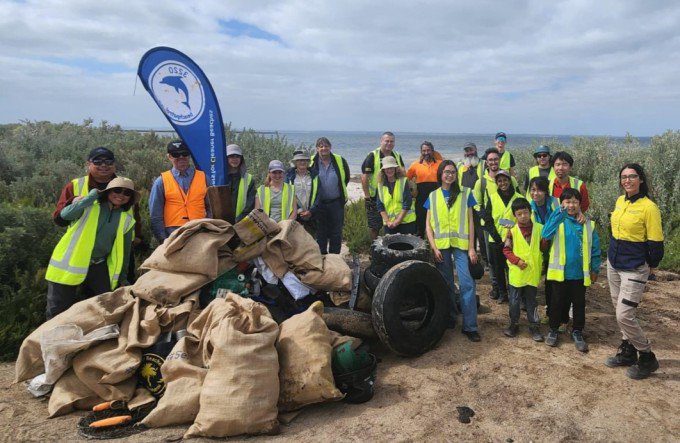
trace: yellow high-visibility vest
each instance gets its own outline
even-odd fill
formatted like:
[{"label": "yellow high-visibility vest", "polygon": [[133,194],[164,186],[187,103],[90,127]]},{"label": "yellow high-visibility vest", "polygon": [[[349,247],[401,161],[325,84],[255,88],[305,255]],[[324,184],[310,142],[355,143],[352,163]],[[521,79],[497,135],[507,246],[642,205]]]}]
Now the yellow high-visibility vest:
[{"label": "yellow high-visibility vest", "polygon": [[[488,194],[492,205],[492,216],[496,229],[502,240],[504,240],[508,229],[502,226],[501,222],[510,221],[508,222],[517,223],[511,207],[513,201],[518,198],[522,198],[521,194],[515,192],[506,206],[504,202],[497,192]],[[495,242],[493,238],[489,237],[489,242]]]},{"label": "yellow high-visibility vest", "polygon": [[[580,187],[583,182],[579,179],[575,177],[569,176],[569,180],[570,188],[577,190],[580,192]],[[549,195],[553,196],[554,182],[554,177],[549,183]]]},{"label": "yellow high-visibility vest", "polygon": [[[395,181],[392,195],[389,191],[389,188],[384,185],[379,186],[378,191],[378,195],[385,208],[389,221],[394,221],[402,211],[403,201],[403,189],[408,186],[406,177],[402,177]],[[407,213],[402,220],[402,224],[410,223],[416,221],[415,209],[415,199],[412,199],[411,206]]]},{"label": "yellow high-visibility vest", "polygon": [[239,183],[239,185],[235,210],[235,218],[237,218],[244,212],[245,206],[247,191],[251,184],[253,179],[253,175],[247,173],[241,176]]},{"label": "yellow high-visibility vest", "polygon": [[[536,165],[529,169],[528,176],[529,182],[534,178],[540,176],[540,168]],[[547,177],[549,184],[553,182],[556,177],[556,175],[553,168],[551,166],[548,177]],[[530,189],[526,189],[526,199],[531,202]],[[530,187],[529,183],[526,185]],[[550,191],[549,194],[553,194]]]},{"label": "yellow high-visibility vest", "polygon": [[429,196],[430,222],[435,242],[435,246],[439,249],[457,248],[467,251],[469,247],[468,201],[471,190],[467,187],[463,187],[455,202],[449,208],[445,197],[441,188],[431,192]]},{"label": "yellow high-visibility vest", "polygon": [[[347,190],[346,185],[346,177],[345,170],[343,164],[342,156],[335,154],[331,154],[333,160],[337,166],[340,176],[339,175],[340,182],[343,192],[344,202],[347,202],[348,198]],[[314,154],[311,158],[310,164],[310,168],[312,167],[316,159],[317,155],[318,154]],[[315,201],[313,197],[312,202]]]},{"label": "yellow high-visibility vest", "polygon": [[[564,223],[561,223],[553,239],[552,245],[550,250],[547,277],[548,280],[557,281],[565,281],[566,251],[566,240]],[[587,219],[584,225],[582,240],[582,256],[584,280],[584,286],[590,286],[591,282],[590,275],[591,251],[591,247],[595,222],[591,220]]]},{"label": "yellow high-visibility vest", "polygon": [[[289,218],[293,211],[294,200],[295,198],[294,189],[294,185],[283,183],[282,187],[281,220],[276,220],[279,221],[284,220]],[[262,208],[267,215],[270,215],[271,211],[271,188],[266,186],[262,185],[258,188],[257,195],[261,203]]]},{"label": "yellow high-visibility vest", "polygon": [[511,167],[511,156],[507,149],[501,155],[499,163],[499,167],[500,169],[505,170],[509,172]]},{"label": "yellow high-visibility vest", "polygon": [[530,243],[527,242],[522,234],[521,230],[517,224],[511,228],[513,247],[513,253],[527,264],[527,268],[523,270],[509,261],[507,261],[509,269],[509,284],[516,288],[527,286],[532,286],[537,287],[540,281],[543,263],[543,255],[540,250],[541,232],[543,225],[538,223],[533,223]]},{"label": "yellow high-visibility vest", "polygon": [[[64,235],[60,240],[54,250],[50,259],[45,278],[49,281],[66,285],[75,286],[83,282],[86,278],[97,233],[98,220],[100,212],[100,205],[97,200],[93,205],[85,209],[82,216],[70,225]],[[107,258],[107,264],[112,291],[117,286],[124,259],[124,236],[135,224],[134,218],[126,211],[121,211],[121,215],[112,249]]]},{"label": "yellow high-visibility vest", "polygon": [[[380,174],[381,169],[382,165],[380,155],[380,148],[378,148],[373,151],[374,156],[374,160],[373,171],[369,181],[369,195],[374,198],[376,195],[378,184],[378,174]],[[395,159],[400,167],[404,164],[399,153],[395,151],[392,151],[392,155]]]}]

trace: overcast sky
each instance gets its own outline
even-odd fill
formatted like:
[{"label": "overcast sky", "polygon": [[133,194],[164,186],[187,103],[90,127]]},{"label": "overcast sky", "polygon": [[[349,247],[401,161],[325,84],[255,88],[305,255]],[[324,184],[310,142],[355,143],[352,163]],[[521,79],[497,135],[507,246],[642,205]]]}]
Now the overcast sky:
[{"label": "overcast sky", "polygon": [[0,123],[17,122],[22,119],[79,122],[89,117],[128,127],[170,128],[168,123],[136,77],[139,60],[149,48],[169,45],[187,54],[202,67],[216,91],[225,122],[254,129],[442,132],[559,134],[652,135],[680,127],[680,3],[673,1],[432,1],[186,1],[0,0]]}]

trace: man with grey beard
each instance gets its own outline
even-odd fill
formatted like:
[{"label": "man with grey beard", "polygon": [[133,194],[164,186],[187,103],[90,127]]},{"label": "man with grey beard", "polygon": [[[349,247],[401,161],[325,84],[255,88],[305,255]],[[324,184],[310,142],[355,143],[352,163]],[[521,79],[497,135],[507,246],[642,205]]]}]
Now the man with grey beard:
[{"label": "man with grey beard", "polygon": [[[464,156],[462,161],[458,163],[458,178],[460,186],[474,189],[477,182],[483,175],[486,166],[485,161],[478,157],[476,143],[469,142],[464,145]],[[475,229],[475,246],[479,248],[483,259],[487,264],[488,262],[484,237],[484,232],[481,227],[481,220],[477,211],[473,211],[473,218]]]}]

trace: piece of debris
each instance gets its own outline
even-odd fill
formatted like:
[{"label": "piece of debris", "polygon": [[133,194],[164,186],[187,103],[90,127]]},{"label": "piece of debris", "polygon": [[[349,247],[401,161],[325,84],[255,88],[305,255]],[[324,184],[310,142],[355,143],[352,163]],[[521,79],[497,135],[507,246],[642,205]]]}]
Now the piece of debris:
[{"label": "piece of debris", "polygon": [[465,406],[458,406],[456,408],[459,414],[458,419],[461,423],[465,423],[466,424],[471,422],[470,418],[474,416],[475,412],[469,407]]}]

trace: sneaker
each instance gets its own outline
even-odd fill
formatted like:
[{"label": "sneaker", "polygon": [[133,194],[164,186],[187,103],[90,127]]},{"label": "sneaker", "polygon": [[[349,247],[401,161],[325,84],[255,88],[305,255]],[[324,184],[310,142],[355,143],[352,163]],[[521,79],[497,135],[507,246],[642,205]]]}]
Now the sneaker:
[{"label": "sneaker", "polygon": [[558,332],[561,333],[565,333],[567,330],[567,323],[566,323],[559,325]]},{"label": "sneaker", "polygon": [[553,347],[557,346],[558,336],[558,331],[553,329],[551,329],[548,333],[547,337],[545,339],[545,343],[549,346]]},{"label": "sneaker", "polygon": [[508,337],[514,337],[518,334],[519,328],[517,324],[509,324],[511,325],[507,328],[503,330],[503,334]]},{"label": "sneaker", "polygon": [[659,363],[652,351],[645,352],[639,351],[639,360],[627,370],[627,377],[638,380],[646,378],[659,368]]},{"label": "sneaker", "polygon": [[531,335],[533,340],[537,342],[541,342],[544,341],[544,337],[542,333],[540,331],[539,325],[529,326],[529,331]]},{"label": "sneaker", "polygon": [[572,333],[572,337],[574,341],[575,346],[578,351],[583,352],[583,353],[588,352],[588,346],[586,342],[583,337],[582,332],[579,330],[574,330]]},{"label": "sneaker", "polygon": [[463,329],[462,334],[466,335],[469,340],[473,342],[479,342],[481,341],[481,337],[477,331],[464,331]]},{"label": "sneaker", "polygon": [[638,353],[634,346],[630,344],[628,340],[623,340],[619,347],[616,355],[612,357],[608,357],[605,362],[606,366],[611,368],[623,366],[630,366],[634,364],[638,361]]}]

